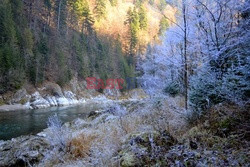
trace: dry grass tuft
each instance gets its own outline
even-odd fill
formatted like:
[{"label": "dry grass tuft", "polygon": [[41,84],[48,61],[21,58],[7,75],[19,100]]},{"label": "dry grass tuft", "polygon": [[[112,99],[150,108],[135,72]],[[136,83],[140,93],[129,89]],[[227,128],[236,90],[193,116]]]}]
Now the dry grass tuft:
[{"label": "dry grass tuft", "polygon": [[90,152],[91,145],[95,138],[96,137],[91,135],[87,136],[82,134],[74,138],[69,142],[67,148],[68,146],[68,151],[72,159],[85,158],[83,157],[89,156],[89,152]]}]

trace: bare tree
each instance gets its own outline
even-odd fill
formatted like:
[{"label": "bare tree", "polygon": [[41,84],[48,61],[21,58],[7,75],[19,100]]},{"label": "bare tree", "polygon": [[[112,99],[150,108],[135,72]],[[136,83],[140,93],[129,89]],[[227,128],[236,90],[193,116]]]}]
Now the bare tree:
[{"label": "bare tree", "polygon": [[185,108],[187,111],[188,107],[188,56],[187,52],[188,42],[188,30],[187,6],[187,2],[186,0],[182,0],[181,5],[178,10],[182,12],[181,17],[182,23],[177,23],[179,22],[174,21],[163,14],[163,16],[173,24],[177,26],[182,32],[182,35],[181,35],[183,39],[182,49],[183,63],[183,72],[184,88],[185,104]]},{"label": "bare tree", "polygon": [[187,60],[188,62],[187,57],[187,16],[186,11],[187,13],[186,4],[186,0],[182,0],[182,11],[183,23],[184,29],[183,27],[184,35],[183,42],[184,50],[183,54],[184,60],[184,77],[185,93],[185,108],[187,111],[188,107],[188,65]]}]

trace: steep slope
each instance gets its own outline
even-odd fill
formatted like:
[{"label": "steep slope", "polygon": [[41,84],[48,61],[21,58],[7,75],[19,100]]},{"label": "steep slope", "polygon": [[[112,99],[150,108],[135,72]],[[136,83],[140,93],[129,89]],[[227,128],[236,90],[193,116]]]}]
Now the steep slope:
[{"label": "steep slope", "polygon": [[157,1],[127,1],[117,0],[113,1],[103,0],[46,0],[42,1],[26,0],[1,0],[0,9],[0,35],[1,39],[0,44],[0,94],[18,89],[27,83],[31,83],[36,86],[46,81],[50,81],[55,82],[62,86],[66,84],[75,76],[82,80],[89,76],[93,76],[104,79],[109,78],[124,78],[134,76],[135,62],[135,56],[145,50],[145,45],[156,40],[159,34],[159,30],[163,27],[168,27],[161,20],[163,19],[162,12],[168,13],[170,17],[174,17],[175,10],[167,4],[162,4]]}]

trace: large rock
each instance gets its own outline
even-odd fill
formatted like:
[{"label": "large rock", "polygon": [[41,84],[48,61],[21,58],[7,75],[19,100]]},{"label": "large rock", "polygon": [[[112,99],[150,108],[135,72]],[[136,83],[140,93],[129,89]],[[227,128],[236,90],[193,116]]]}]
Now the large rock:
[{"label": "large rock", "polygon": [[44,98],[49,102],[50,106],[58,106],[57,99],[55,96],[45,96]]},{"label": "large rock", "polygon": [[67,105],[78,104],[79,102],[76,97],[76,96],[73,92],[69,91],[64,91],[64,96],[57,98],[57,102],[58,106],[63,106]]},{"label": "large rock", "polygon": [[59,97],[63,97],[63,93],[61,87],[57,84],[49,82],[49,84],[48,82],[45,86],[45,92],[44,92],[45,94],[54,96]]},{"label": "large rock", "polygon": [[68,101],[69,100],[64,97],[59,97],[58,99],[57,97],[57,102],[58,106],[65,106],[70,104],[70,102]]},{"label": "large rock", "polygon": [[76,94],[72,93],[74,92],[68,91],[64,91],[64,95],[67,100],[68,98],[69,104],[76,104],[80,102],[77,100]]},{"label": "large rock", "polygon": [[29,101],[31,97],[27,92],[26,89],[22,88],[23,89],[18,90],[14,95],[12,100],[10,101],[15,104],[17,103],[21,104],[25,104],[25,103],[29,102]]},{"label": "large rock", "polygon": [[33,109],[45,108],[50,106],[50,103],[41,96],[39,92],[34,92],[36,93],[32,94],[31,98],[31,102],[30,104]]},{"label": "large rock", "polygon": [[47,142],[43,137],[35,136],[25,136],[20,138],[12,139],[13,140],[0,143],[0,166],[29,166],[34,164],[37,162],[41,161],[44,156],[49,148],[49,144]]},{"label": "large rock", "polygon": [[61,95],[61,89],[56,89],[59,91],[55,94],[57,94],[57,96],[45,95],[44,99],[39,92],[34,92],[36,93],[32,94],[31,103],[31,107],[35,109],[41,108],[45,108],[51,106],[64,106],[68,105],[77,104],[81,102],[83,102],[83,100],[77,100],[76,95],[70,91],[65,91],[63,95],[63,92]]}]

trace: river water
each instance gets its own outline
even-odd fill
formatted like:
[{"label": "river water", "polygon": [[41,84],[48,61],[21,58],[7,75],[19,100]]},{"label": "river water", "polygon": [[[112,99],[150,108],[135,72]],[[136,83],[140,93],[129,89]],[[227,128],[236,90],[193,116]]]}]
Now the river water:
[{"label": "river water", "polygon": [[97,100],[93,100],[79,105],[63,107],[53,107],[44,109],[30,110],[22,111],[4,112],[0,112],[0,140],[7,140],[23,135],[35,134],[42,131],[43,129],[47,128],[47,125],[48,117],[57,114],[59,118],[60,118],[62,122],[68,122],[73,120],[77,118],[86,118],[89,112],[99,110],[101,110],[109,106],[112,103],[109,101]]}]

